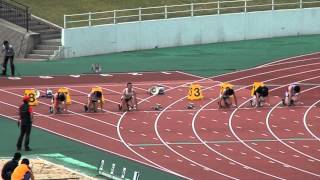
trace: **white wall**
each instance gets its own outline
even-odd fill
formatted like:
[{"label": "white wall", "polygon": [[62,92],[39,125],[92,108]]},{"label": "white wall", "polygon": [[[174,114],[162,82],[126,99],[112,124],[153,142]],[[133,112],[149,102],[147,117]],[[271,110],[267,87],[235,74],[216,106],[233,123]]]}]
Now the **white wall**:
[{"label": "white wall", "polygon": [[241,40],[267,38],[285,36],[290,36],[314,34],[320,34],[320,8],[310,8],[304,9],[284,10],[242,13],[180,18],[163,20],[155,20],[106,25],[87,27],[63,29],[62,34],[62,44],[64,47],[64,55],[66,58],[127,51],[167,47],[171,47],[189,45]]}]

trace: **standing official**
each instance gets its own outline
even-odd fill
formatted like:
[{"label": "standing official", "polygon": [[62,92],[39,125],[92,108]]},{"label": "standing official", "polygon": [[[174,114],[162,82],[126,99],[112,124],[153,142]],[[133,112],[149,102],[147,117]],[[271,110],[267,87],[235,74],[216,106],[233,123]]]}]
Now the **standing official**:
[{"label": "standing official", "polygon": [[10,60],[11,74],[13,77],[15,74],[15,67],[13,62],[15,53],[13,48],[12,45],[10,45],[8,41],[4,41],[3,44],[2,53],[4,53],[4,60],[2,66],[2,76],[6,76],[7,66],[8,61]]},{"label": "standing official", "polygon": [[20,126],[20,135],[17,144],[17,150],[20,151],[21,149],[23,138],[25,137],[24,145],[25,149],[25,151],[31,151],[30,147],[29,146],[29,139],[31,131],[32,125],[32,120],[33,116],[32,113],[32,109],[30,105],[29,104],[29,97],[27,96],[26,95],[23,99],[23,103],[20,107],[19,109],[20,121],[18,121],[18,126]]}]

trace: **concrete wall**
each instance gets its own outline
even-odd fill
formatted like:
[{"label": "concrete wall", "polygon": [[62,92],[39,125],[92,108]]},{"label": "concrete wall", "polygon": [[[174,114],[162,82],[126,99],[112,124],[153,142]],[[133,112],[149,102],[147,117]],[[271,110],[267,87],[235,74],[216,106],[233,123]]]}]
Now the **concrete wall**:
[{"label": "concrete wall", "polygon": [[[34,45],[38,43],[39,40],[40,42],[40,38],[39,34],[30,32],[25,32],[27,31],[23,28],[2,19],[0,19],[0,47],[2,50],[2,44],[4,40],[8,40],[11,45],[13,45],[15,52],[15,57],[23,59],[26,55],[28,53],[33,49]],[[4,54],[0,54],[1,60]]]},{"label": "concrete wall", "polygon": [[179,46],[220,42],[277,37],[284,36],[292,36],[314,34],[320,34],[320,8],[303,9],[285,10],[242,13],[205,16],[190,17],[162,20],[155,20],[117,24],[65,29],[62,32],[62,44],[64,47],[64,54],[65,58],[126,51]]}]

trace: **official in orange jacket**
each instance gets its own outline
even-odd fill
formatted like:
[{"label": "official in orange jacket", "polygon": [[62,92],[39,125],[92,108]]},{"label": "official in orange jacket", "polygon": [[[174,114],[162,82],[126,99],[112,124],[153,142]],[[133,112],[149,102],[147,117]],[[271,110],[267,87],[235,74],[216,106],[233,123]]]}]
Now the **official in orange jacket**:
[{"label": "official in orange jacket", "polygon": [[21,164],[17,167],[15,169],[11,176],[11,180],[31,180],[29,179],[33,180],[35,179],[31,169],[29,166],[29,160],[27,159],[22,159]]}]

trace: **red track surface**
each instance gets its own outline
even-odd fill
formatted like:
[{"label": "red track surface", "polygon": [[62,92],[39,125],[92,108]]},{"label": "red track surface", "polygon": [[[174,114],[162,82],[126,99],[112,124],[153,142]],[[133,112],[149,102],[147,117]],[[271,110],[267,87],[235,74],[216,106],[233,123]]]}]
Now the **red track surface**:
[{"label": "red track surface", "polygon": [[[165,73],[145,73],[139,76],[117,74],[110,77],[95,76],[75,78],[54,78],[43,82],[30,77],[15,81],[11,80],[1,79],[0,114],[16,120],[17,107],[20,103],[22,92],[28,81],[32,82],[33,86],[41,90],[47,86],[60,87],[64,81],[70,89],[73,101],[68,113],[54,116],[48,113],[49,100],[41,99],[41,104],[35,108],[37,115],[35,122],[36,126],[49,131],[86,144],[151,166],[187,179],[320,179],[320,111],[318,106],[320,87],[320,53],[286,59],[244,71],[224,75],[207,79],[177,72]],[[90,79],[90,83],[98,83],[106,88],[104,92],[108,101],[105,107],[107,112],[94,114],[82,113],[83,107],[82,103],[86,102],[86,95],[91,87],[85,79]],[[116,104],[119,100],[121,90],[128,79],[133,81],[140,98],[139,111],[126,113],[117,112]],[[248,102],[250,98],[249,87],[253,81],[263,81],[271,86],[270,98],[271,106],[262,108],[248,108]],[[217,109],[218,86],[220,81],[227,81],[236,84],[239,108],[235,109]],[[286,86],[292,82],[303,82],[302,89],[303,105],[294,107],[283,107],[279,105]],[[189,83],[195,81],[203,85],[204,100],[194,102],[197,108],[193,110],[186,110],[185,107],[188,102],[185,97]],[[166,95],[150,97],[145,91],[151,86],[160,82],[167,86]],[[158,102],[165,108],[161,111],[151,111],[150,107]],[[144,81],[145,77],[153,81]],[[117,85],[116,80],[122,81]],[[68,84],[69,81],[76,84]],[[102,83],[105,81],[114,83]]]}]

